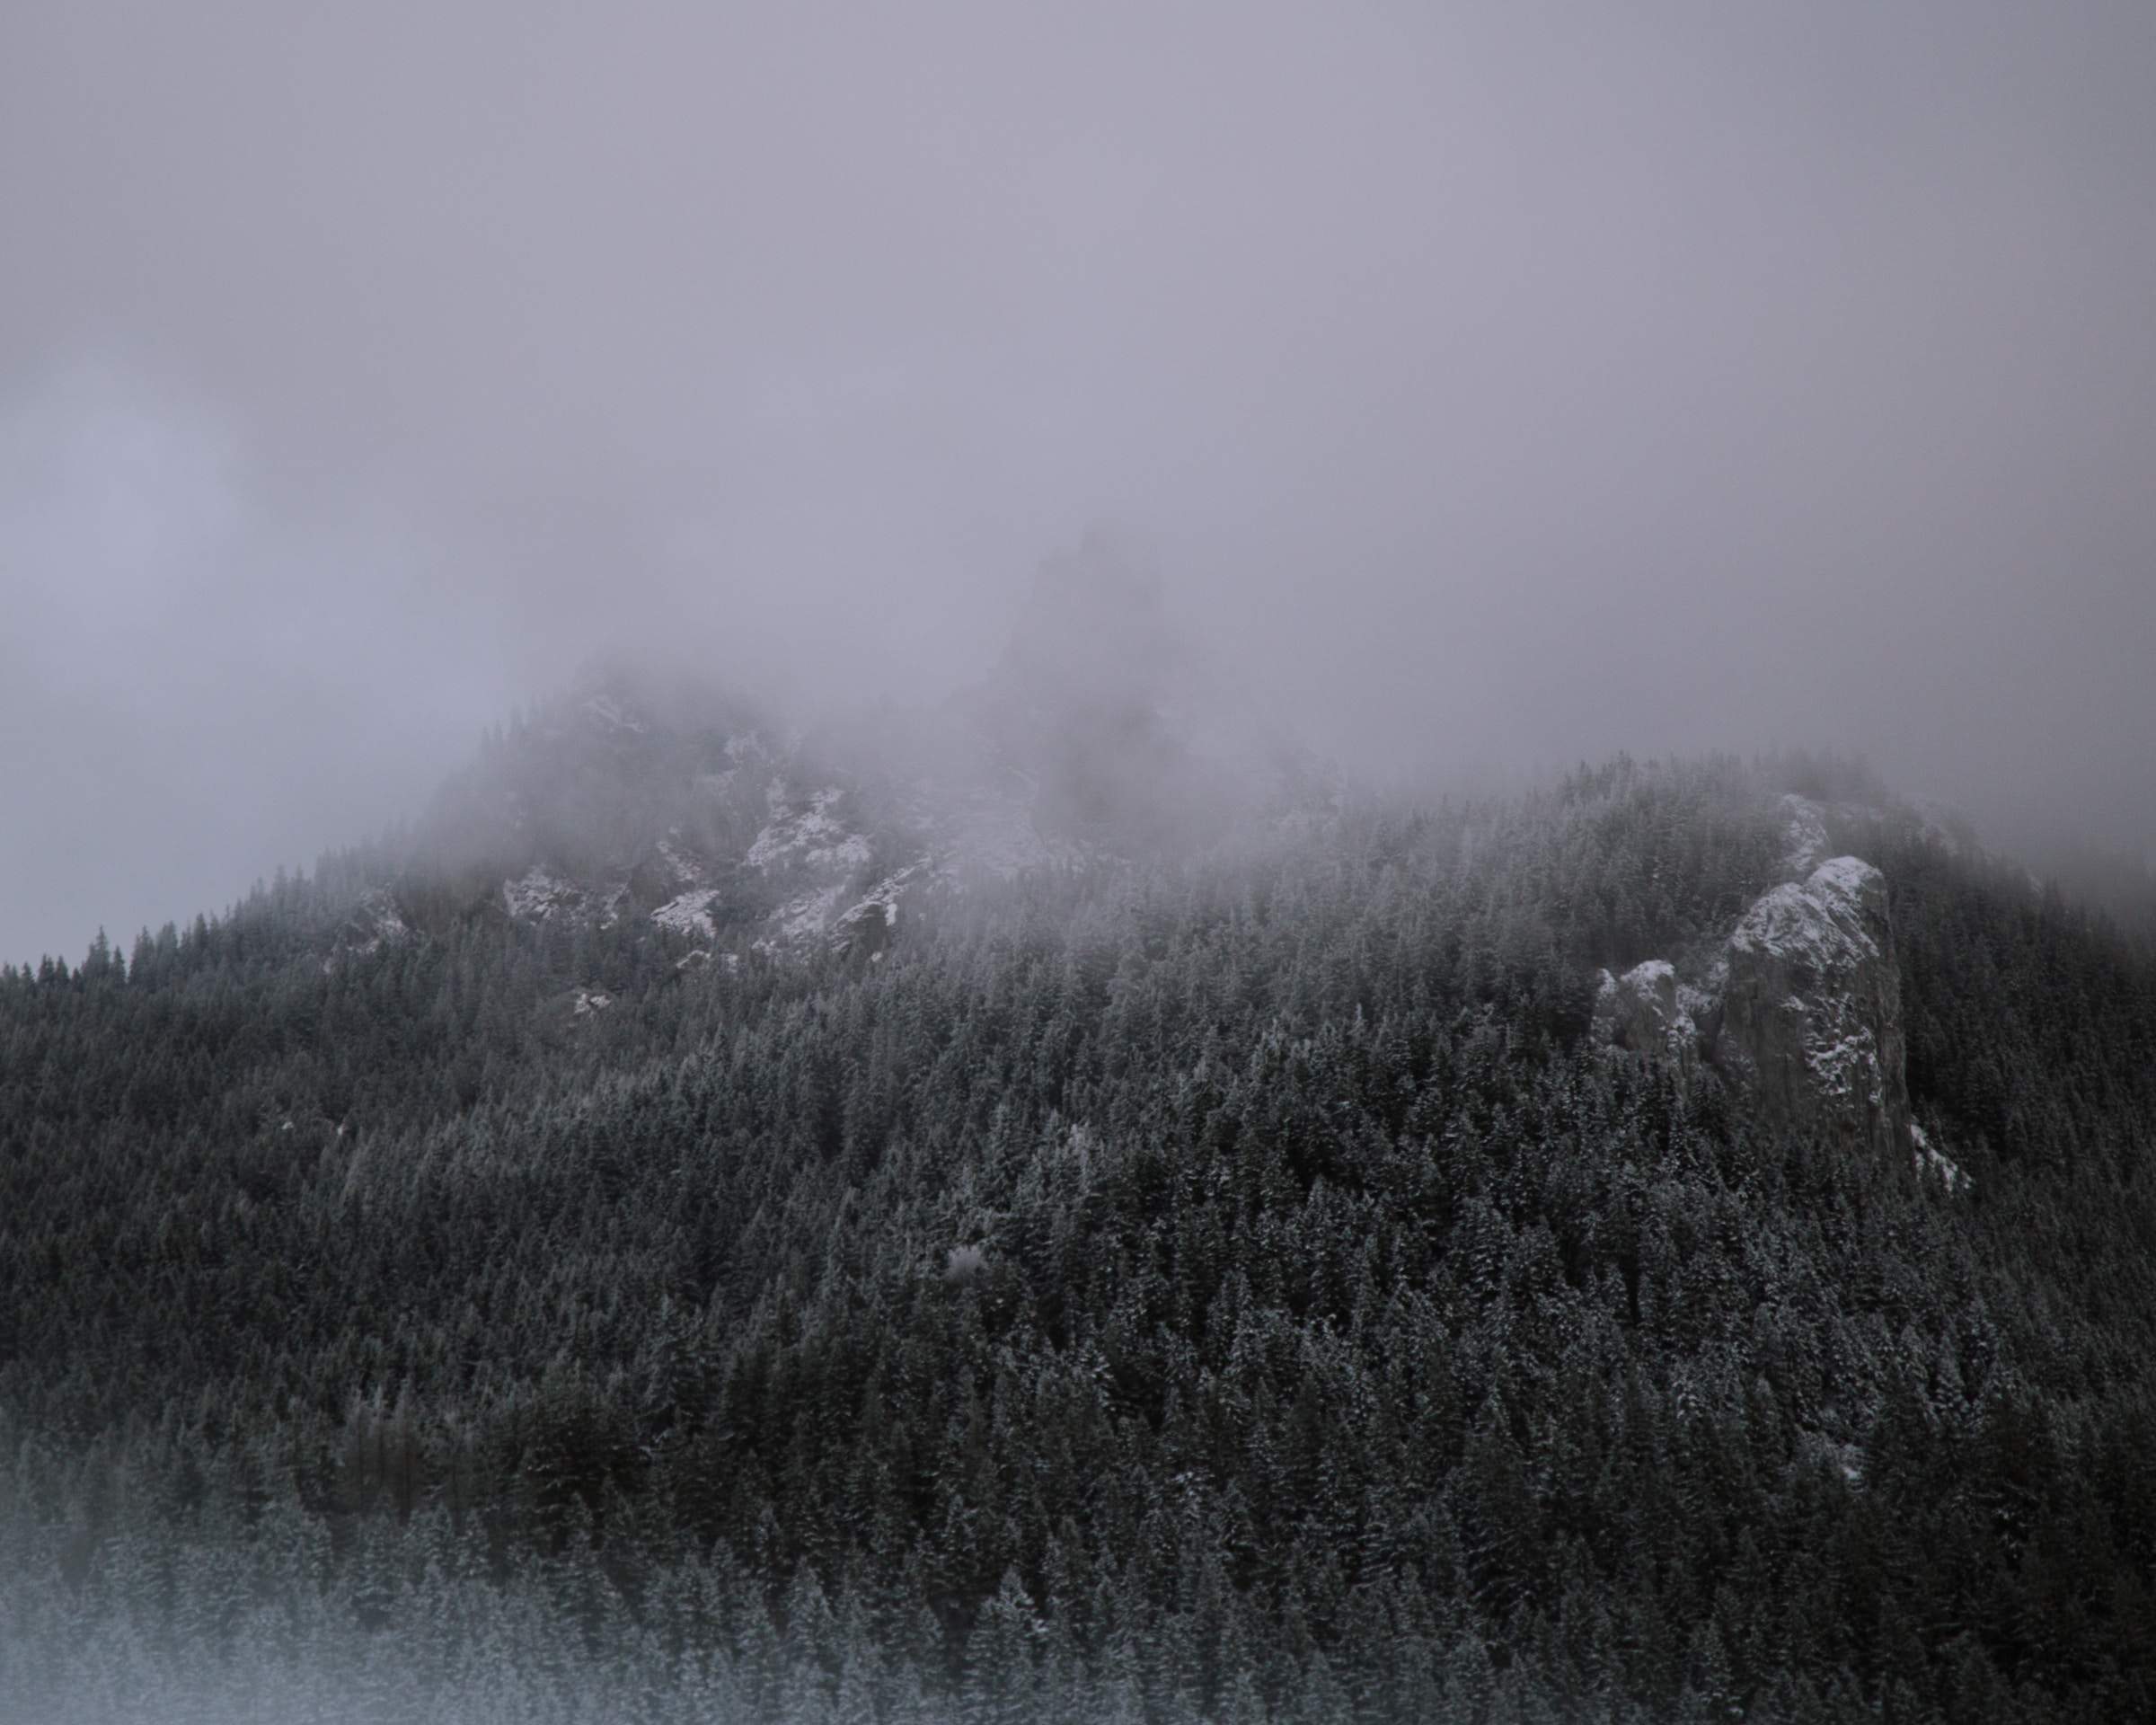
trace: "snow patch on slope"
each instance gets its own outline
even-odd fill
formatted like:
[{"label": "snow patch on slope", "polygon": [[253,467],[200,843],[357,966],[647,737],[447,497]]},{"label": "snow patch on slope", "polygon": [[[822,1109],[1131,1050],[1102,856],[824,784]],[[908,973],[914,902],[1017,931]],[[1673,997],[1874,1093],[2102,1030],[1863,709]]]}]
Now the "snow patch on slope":
[{"label": "snow patch on slope", "polygon": [[928,865],[925,860],[909,864],[890,875],[838,916],[829,931],[833,941],[845,950],[853,950],[856,942],[866,943],[871,962],[880,960],[885,944],[899,921],[901,899],[909,884],[921,876]]},{"label": "snow patch on slope", "polygon": [[680,829],[676,828],[658,840],[656,847],[660,859],[677,886],[700,885],[703,878],[702,870],[695,861],[684,853],[677,843]]},{"label": "snow patch on slope", "polygon": [[1974,1184],[1964,1170],[1933,1146],[1929,1136],[1921,1125],[1912,1120],[1909,1128],[1913,1144],[1913,1164],[1920,1177],[1929,1173],[1940,1179],[1948,1193],[1952,1193],[1964,1184]]},{"label": "snow patch on slope", "polygon": [[895,927],[898,919],[900,898],[906,886],[916,874],[921,865],[912,864],[898,871],[879,883],[866,896],[846,910],[839,919],[839,927],[844,928],[867,918],[873,913],[881,912],[886,927]]},{"label": "snow patch on slope", "polygon": [[502,890],[504,906],[510,916],[519,920],[543,922],[578,908],[584,896],[579,889],[539,863],[516,880],[505,881]]},{"label": "snow patch on slope", "polygon": [[1878,948],[1864,924],[1867,906],[1884,899],[1885,878],[1877,868],[1855,857],[1842,856],[1820,863],[1802,884],[1785,883],[1768,891],[1745,913],[1729,939],[1732,949],[1802,960],[1816,970],[1833,971],[1879,957]]},{"label": "snow patch on slope", "polygon": [[765,871],[800,862],[820,868],[853,868],[866,862],[871,854],[867,838],[846,828],[830,811],[844,794],[838,788],[826,788],[813,794],[807,809],[788,813],[789,801],[783,783],[774,781],[767,792],[773,818],[760,833],[746,855],[747,864]]},{"label": "snow patch on slope", "polygon": [[717,931],[711,913],[711,906],[721,896],[717,889],[695,889],[679,895],[654,910],[650,917],[654,923],[671,933],[686,937],[711,938]]},{"label": "snow patch on slope", "polygon": [[755,943],[759,951],[773,951],[783,945],[796,944],[828,930],[845,891],[843,882],[801,895],[786,904],[775,914],[773,935]]}]

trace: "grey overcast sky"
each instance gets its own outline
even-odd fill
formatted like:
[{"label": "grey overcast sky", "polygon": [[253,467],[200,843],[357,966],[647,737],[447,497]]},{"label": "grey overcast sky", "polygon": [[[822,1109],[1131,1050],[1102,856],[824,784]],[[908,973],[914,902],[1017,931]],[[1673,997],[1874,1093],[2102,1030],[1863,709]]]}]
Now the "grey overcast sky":
[{"label": "grey overcast sky", "polygon": [[17,959],[225,904],[253,879],[409,810],[486,722],[601,647],[651,645],[806,702],[938,695],[983,666],[1038,562],[1105,520],[1141,536],[1215,659],[1330,750],[1377,769],[1787,743],[1860,746],[1906,788],[2144,845],[2156,827],[2156,15],[2148,0],[1394,4],[551,4],[549,0],[20,0],[0,21],[0,955]]}]

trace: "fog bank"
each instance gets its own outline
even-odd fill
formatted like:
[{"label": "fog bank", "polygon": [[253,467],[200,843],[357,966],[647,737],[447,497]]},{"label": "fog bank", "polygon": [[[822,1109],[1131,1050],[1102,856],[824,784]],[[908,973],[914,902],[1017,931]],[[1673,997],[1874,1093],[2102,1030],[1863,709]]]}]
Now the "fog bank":
[{"label": "fog bank", "polygon": [[1741,12],[1700,4],[1405,6],[923,4],[868,14],[761,5],[289,7],[84,0],[10,21],[0,66],[0,956],[20,958],[225,903],[254,877],[408,812],[484,724],[600,651],[660,652],[803,710],[941,698],[996,662],[1038,565],[1108,522],[1142,548],[1209,677],[1370,774],[1773,744],[1862,749],[1899,786],[1948,797],[1997,829],[2156,843],[2156,332],[2155,13],[2135,1],[1898,0]]}]

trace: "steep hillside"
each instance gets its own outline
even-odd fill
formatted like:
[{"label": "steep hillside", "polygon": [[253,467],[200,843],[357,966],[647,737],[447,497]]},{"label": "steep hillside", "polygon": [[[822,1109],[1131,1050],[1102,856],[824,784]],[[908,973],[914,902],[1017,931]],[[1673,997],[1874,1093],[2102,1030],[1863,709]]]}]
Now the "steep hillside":
[{"label": "steep hillside", "polygon": [[[0,1525],[0,1689],[26,1718],[140,1718],[145,1694],[209,1716],[916,1719],[2135,1718],[2156,1712],[2156,955],[1877,792],[1730,761],[1604,766],[1517,800],[1406,809],[1336,799],[1317,820],[1251,817],[1231,844],[1169,844],[1144,820],[1074,836],[1047,867],[959,870],[961,815],[889,765],[585,695],[504,737],[413,838],[265,889],[227,918],[0,982],[0,1393],[13,1485]],[[846,916],[909,867],[872,944],[845,938]]]}]

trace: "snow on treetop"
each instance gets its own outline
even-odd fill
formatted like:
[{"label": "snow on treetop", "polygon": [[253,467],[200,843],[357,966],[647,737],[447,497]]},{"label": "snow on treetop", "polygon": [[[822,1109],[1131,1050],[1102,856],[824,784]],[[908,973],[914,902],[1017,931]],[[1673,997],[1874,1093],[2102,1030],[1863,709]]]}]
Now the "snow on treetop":
[{"label": "snow on treetop", "polygon": [[1791,792],[1779,800],[1785,817],[1785,866],[1792,874],[1806,875],[1828,850],[1829,841],[1820,804]]}]

